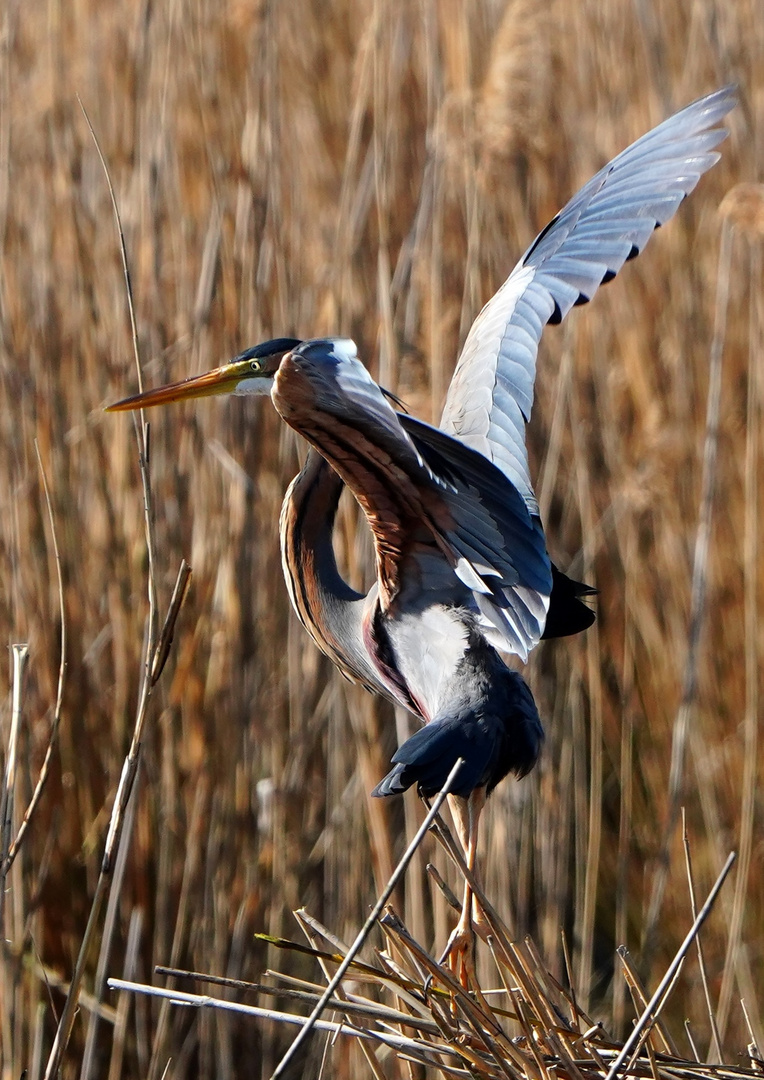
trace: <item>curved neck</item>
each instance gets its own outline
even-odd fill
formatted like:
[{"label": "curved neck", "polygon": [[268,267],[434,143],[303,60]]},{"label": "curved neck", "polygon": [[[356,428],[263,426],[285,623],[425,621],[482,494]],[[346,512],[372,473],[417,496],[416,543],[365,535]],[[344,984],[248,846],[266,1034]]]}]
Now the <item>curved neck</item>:
[{"label": "curved neck", "polygon": [[274,406],[283,420],[309,442],[350,490],[363,511],[374,538],[379,596],[385,610],[398,592],[403,543],[421,539],[432,544],[432,530],[421,524],[427,515],[427,494],[417,482],[422,465],[420,456],[381,391],[358,360],[346,355],[329,340],[306,344],[313,351],[295,350],[283,358],[274,379],[271,395]]},{"label": "curved neck", "polygon": [[363,617],[366,597],[348,585],[339,572],[332,544],[333,529],[343,482],[326,461],[311,446],[302,470],[289,486],[281,509],[280,526],[282,565],[291,601],[297,615],[319,648],[347,676],[378,692],[382,689],[363,645]]}]

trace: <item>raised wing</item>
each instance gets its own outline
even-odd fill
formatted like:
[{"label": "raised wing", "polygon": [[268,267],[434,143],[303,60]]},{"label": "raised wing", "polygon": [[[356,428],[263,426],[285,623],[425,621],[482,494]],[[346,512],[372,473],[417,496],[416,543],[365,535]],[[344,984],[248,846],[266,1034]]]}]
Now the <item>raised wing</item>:
[{"label": "raised wing", "polygon": [[726,137],[726,130],[716,126],[735,104],[735,87],[726,87],[689,105],[628,147],[591,179],[537,237],[498,292],[481,311],[467,337],[449,389],[440,427],[493,461],[518,489],[532,515],[539,511],[531,485],[525,441],[525,426],[531,415],[538,345],[545,323],[561,321],[573,306],[589,301],[600,285],[614,278],[625,262],[640,253],[654,229],[670,218],[701,177],[721,156],[713,149]]}]

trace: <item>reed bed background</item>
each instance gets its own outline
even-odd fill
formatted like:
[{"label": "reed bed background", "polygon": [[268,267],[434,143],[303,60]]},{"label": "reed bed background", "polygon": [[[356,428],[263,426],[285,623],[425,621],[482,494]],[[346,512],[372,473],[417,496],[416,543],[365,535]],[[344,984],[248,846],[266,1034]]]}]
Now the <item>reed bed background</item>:
[{"label": "reed bed background", "polygon": [[[652,988],[692,922],[678,808],[684,806],[698,894],[705,896],[731,848],[740,859],[702,938],[727,1061],[751,1039],[738,1001],[743,996],[760,1048],[764,1018],[764,913],[760,736],[762,439],[762,207],[758,190],[764,149],[764,13],[758,0],[630,3],[613,0],[420,0],[63,4],[6,4],[0,16],[0,618],[6,642],[28,642],[15,783],[14,834],[38,777],[54,718],[61,637],[56,561],[34,440],[47,476],[61,560],[67,645],[62,718],[45,791],[5,886],[0,1009],[3,1077],[41,1076],[93,899],[112,804],[134,723],[147,621],[147,557],[136,441],[130,418],[103,415],[101,406],[136,389],[125,288],[107,184],[76,95],[83,100],[108,164],[125,230],[146,385],[205,370],[267,336],[350,334],[375,376],[425,419],[436,419],[466,328],[542,224],[611,155],[681,105],[730,80],[741,86],[722,160],[638,261],[543,340],[530,447],[553,557],[599,588],[597,625],[580,638],[541,645],[527,670],[548,733],[540,767],[522,783],[506,782],[489,801],[483,853],[487,894],[515,935],[531,934],[551,973],[566,983],[561,931],[566,933],[579,1005],[620,1037],[634,1016],[614,951],[623,943]],[[278,506],[304,450],[266,403],[214,400],[150,415],[159,608],[164,612],[183,556],[194,571],[169,660],[149,707],[141,759],[99,972],[152,981],[155,963],[256,981],[277,956],[254,932],[298,937],[291,911],[304,906],[341,939],[351,940],[425,812],[413,794],[393,804],[368,799],[410,721],[345,683],[316,651],[291,613],[278,564]],[[189,1012],[99,991],[98,947],[89,958],[84,985],[104,1006],[84,996],[63,1071],[70,1076],[169,1076],[268,1076],[289,1036],[277,1026]],[[446,856],[428,839],[394,900],[410,932],[429,949],[445,943],[452,915],[424,869],[428,859],[455,885]],[[692,622],[691,586],[700,516],[712,342],[722,349],[720,419],[709,549]],[[676,1033],[687,1016],[704,1054],[711,1036],[693,957],[666,1011]],[[352,582],[369,582],[370,542],[351,504],[344,508],[337,542]],[[361,1053],[339,1042],[326,1068],[337,1078],[366,1075]],[[10,660],[1,720],[6,758],[11,726]],[[698,632],[696,680],[687,677],[692,625]],[[296,959],[291,973],[317,979],[313,962]]]}]

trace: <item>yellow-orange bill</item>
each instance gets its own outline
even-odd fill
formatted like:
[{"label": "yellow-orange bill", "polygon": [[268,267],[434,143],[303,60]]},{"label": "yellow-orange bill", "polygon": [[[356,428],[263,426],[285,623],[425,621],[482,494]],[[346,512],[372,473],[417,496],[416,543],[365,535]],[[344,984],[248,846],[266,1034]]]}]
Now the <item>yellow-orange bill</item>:
[{"label": "yellow-orange bill", "polygon": [[245,375],[252,373],[249,363],[235,362],[223,366],[201,375],[191,377],[181,381],[131,396],[106,407],[106,411],[125,411],[166,404],[182,400],[231,393]]}]

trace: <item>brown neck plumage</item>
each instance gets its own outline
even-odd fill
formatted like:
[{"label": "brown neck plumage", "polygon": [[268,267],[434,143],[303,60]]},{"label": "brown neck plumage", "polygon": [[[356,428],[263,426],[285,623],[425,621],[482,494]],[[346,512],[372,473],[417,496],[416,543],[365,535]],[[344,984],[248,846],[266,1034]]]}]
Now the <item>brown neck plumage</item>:
[{"label": "brown neck plumage", "polygon": [[319,648],[345,675],[378,691],[380,687],[370,671],[368,663],[355,646],[361,641],[360,626],[364,596],[352,589],[342,577],[337,566],[332,543],[332,533],[343,482],[326,461],[311,446],[302,470],[289,486],[281,511],[280,532],[283,570],[292,603],[299,618]]}]

